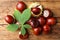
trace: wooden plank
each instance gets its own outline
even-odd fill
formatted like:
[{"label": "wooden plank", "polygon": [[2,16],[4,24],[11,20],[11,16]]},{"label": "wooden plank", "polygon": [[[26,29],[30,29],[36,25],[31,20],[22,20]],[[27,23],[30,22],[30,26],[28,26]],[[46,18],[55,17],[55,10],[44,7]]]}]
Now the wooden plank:
[{"label": "wooden plank", "polygon": [[0,0],[1,1],[23,1],[34,2],[60,2],[60,0]]},{"label": "wooden plank", "polygon": [[[8,14],[10,14],[10,15],[14,13],[14,10],[17,2],[11,1],[13,2],[7,1],[0,3],[0,11],[1,9],[0,14],[0,19],[3,18]],[[60,17],[60,13],[59,15],[60,11],[60,3],[59,5],[60,2],[52,2],[54,3],[50,2],[40,2],[40,4],[42,4],[45,8],[49,8],[55,15],[53,16]],[[27,2],[29,4],[33,2]],[[28,4],[28,6],[29,6],[29,5]]]},{"label": "wooden plank", "polygon": [[22,1],[31,2],[60,2],[60,0],[24,0]]},{"label": "wooden plank", "polygon": [[2,27],[0,27],[0,40],[18,40],[19,39],[18,35],[18,31],[16,32],[11,32],[7,31],[5,26],[7,25],[2,25]]},{"label": "wooden plank", "polygon": [[[60,23],[59,23],[54,26],[52,26],[53,29],[51,34],[48,35],[42,34],[38,36],[37,36],[32,33],[32,30],[29,31],[29,35],[30,34],[28,39],[24,39],[27,40],[59,40],[60,38]],[[8,25],[1,25],[3,26],[0,25],[1,26],[0,29],[0,40],[19,40],[18,36],[18,34],[19,36],[18,31],[14,32],[9,32],[11,31],[6,30],[6,26]]]}]

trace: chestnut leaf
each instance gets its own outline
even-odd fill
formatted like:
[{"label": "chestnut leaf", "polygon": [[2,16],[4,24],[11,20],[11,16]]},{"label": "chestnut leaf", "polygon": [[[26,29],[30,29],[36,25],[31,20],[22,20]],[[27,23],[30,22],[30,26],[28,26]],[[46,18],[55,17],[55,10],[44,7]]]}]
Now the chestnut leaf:
[{"label": "chestnut leaf", "polygon": [[26,29],[30,29],[32,27],[30,25],[26,24],[22,26],[21,29],[21,34],[24,35],[26,34]]},{"label": "chestnut leaf", "polygon": [[7,26],[7,30],[14,32],[20,27],[16,24],[10,24]]},{"label": "chestnut leaf", "polygon": [[23,25],[26,29],[31,29],[31,26],[27,24]]},{"label": "chestnut leaf", "polygon": [[29,20],[29,19],[31,16],[31,10],[29,9],[25,9],[27,10],[24,10],[20,17],[20,23],[23,24],[28,20]]},{"label": "chestnut leaf", "polygon": [[26,34],[26,31],[24,27],[22,25],[21,30],[21,34],[24,35]]},{"label": "chestnut leaf", "polygon": [[20,22],[20,18],[21,12],[20,12],[16,9],[14,12],[14,16],[16,19],[16,20]]},{"label": "chestnut leaf", "polygon": [[16,11],[15,9],[14,16],[16,19],[21,25],[21,34],[23,35],[27,34],[26,33],[25,27],[26,29],[31,28],[30,25],[26,24],[26,26],[24,23],[29,20],[30,16],[31,18],[31,9],[27,9],[22,12],[24,13],[20,13],[17,9]]},{"label": "chestnut leaf", "polygon": [[22,12],[24,13],[20,13],[17,9],[14,13],[14,16],[18,22],[19,21],[22,25],[23,24],[30,18],[31,14],[31,10],[29,9],[27,9]]}]

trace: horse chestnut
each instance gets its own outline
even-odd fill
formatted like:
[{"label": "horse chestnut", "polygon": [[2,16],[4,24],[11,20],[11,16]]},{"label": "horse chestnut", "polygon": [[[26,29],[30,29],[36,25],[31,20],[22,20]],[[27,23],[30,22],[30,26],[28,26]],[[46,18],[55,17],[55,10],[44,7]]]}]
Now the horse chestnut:
[{"label": "horse chestnut", "polygon": [[37,7],[33,8],[30,10],[34,13],[32,14],[38,15],[40,13],[41,9]]},{"label": "horse chestnut", "polygon": [[27,39],[29,36],[28,34],[22,35],[23,34],[19,34],[19,38],[23,39]]},{"label": "horse chestnut", "polygon": [[38,20],[40,24],[40,25],[44,25],[45,23],[45,18],[43,17],[39,17]]},{"label": "horse chestnut", "polygon": [[43,32],[46,34],[50,33],[51,29],[49,25],[44,25],[43,28]]},{"label": "horse chestnut", "polygon": [[26,9],[26,5],[23,1],[19,1],[16,6],[16,9],[20,11],[21,12],[25,10]]},{"label": "horse chestnut", "polygon": [[35,35],[39,35],[41,33],[42,29],[39,27],[35,28],[33,28],[33,32]]},{"label": "horse chestnut", "polygon": [[47,18],[47,23],[48,25],[52,25],[56,24],[56,19],[53,17],[49,18]]},{"label": "horse chestnut", "polygon": [[38,3],[35,3],[31,4],[29,8],[31,8],[32,16],[35,17],[39,17],[42,13],[43,9],[42,5],[41,5]]},{"label": "horse chestnut", "polygon": [[32,28],[38,27],[39,23],[37,19],[35,18],[31,18],[31,19],[27,21],[27,24],[31,25]]},{"label": "horse chestnut", "polygon": [[15,22],[13,17],[11,15],[7,15],[5,18],[5,21],[10,24],[14,23]]}]

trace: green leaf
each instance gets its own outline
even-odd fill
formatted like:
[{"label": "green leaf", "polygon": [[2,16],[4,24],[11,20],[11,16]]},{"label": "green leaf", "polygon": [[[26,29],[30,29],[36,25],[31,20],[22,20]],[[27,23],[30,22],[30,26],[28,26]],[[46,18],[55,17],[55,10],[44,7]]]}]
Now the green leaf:
[{"label": "green leaf", "polygon": [[20,22],[20,19],[21,13],[17,10],[14,11],[14,16],[16,19],[16,20]]},{"label": "green leaf", "polygon": [[27,10],[24,10],[20,18],[21,25],[22,24],[23,24],[30,18],[31,14],[31,10],[29,9],[25,9]]},{"label": "green leaf", "polygon": [[17,24],[9,24],[7,28],[7,30],[14,32],[19,28]]},{"label": "green leaf", "polygon": [[30,25],[26,24],[22,26],[26,27],[24,28],[30,29],[32,27]]},{"label": "green leaf", "polygon": [[31,10],[29,9],[25,9],[27,10],[24,10],[22,14],[17,10],[15,10],[14,15],[17,21],[18,21],[22,24],[23,24],[30,18],[31,14]]},{"label": "green leaf", "polygon": [[26,34],[26,31],[24,27],[21,27],[21,34],[24,35]]}]

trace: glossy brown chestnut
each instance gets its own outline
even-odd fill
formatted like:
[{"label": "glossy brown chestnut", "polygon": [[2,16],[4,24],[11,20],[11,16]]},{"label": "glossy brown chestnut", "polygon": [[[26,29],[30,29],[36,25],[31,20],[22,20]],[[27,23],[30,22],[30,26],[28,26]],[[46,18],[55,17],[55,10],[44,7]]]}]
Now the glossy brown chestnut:
[{"label": "glossy brown chestnut", "polygon": [[21,34],[20,33],[19,38],[24,39],[26,39],[30,36],[27,34],[23,35]]},{"label": "glossy brown chestnut", "polygon": [[19,1],[16,6],[16,9],[20,11],[21,12],[25,10],[27,6],[26,5],[23,1]]},{"label": "glossy brown chestnut", "polygon": [[7,15],[5,18],[5,21],[10,24],[13,23],[14,23],[14,19],[11,15]]},{"label": "glossy brown chestnut", "polygon": [[45,23],[45,18],[43,17],[39,17],[38,20],[40,24],[40,25],[44,25]]},{"label": "glossy brown chestnut", "polygon": [[42,29],[39,27],[35,28],[33,28],[33,32],[35,35],[39,35],[41,33]]},{"label": "glossy brown chestnut", "polygon": [[52,17],[53,14],[52,14],[51,10],[47,9],[44,9],[43,14],[43,15],[45,18]]},{"label": "glossy brown chestnut", "polygon": [[37,19],[36,21],[36,18],[31,18],[31,19],[27,21],[27,24],[31,25],[32,28],[38,27],[39,23]]},{"label": "glossy brown chestnut", "polygon": [[52,25],[56,24],[56,19],[53,17],[49,18],[47,18],[47,25]]},{"label": "glossy brown chestnut", "polygon": [[46,34],[50,33],[51,29],[49,25],[45,25],[44,24],[43,29],[44,34]]},{"label": "glossy brown chestnut", "polygon": [[40,8],[36,7],[34,8],[33,8],[30,10],[34,13],[32,14],[38,15],[40,12],[41,11]]}]

